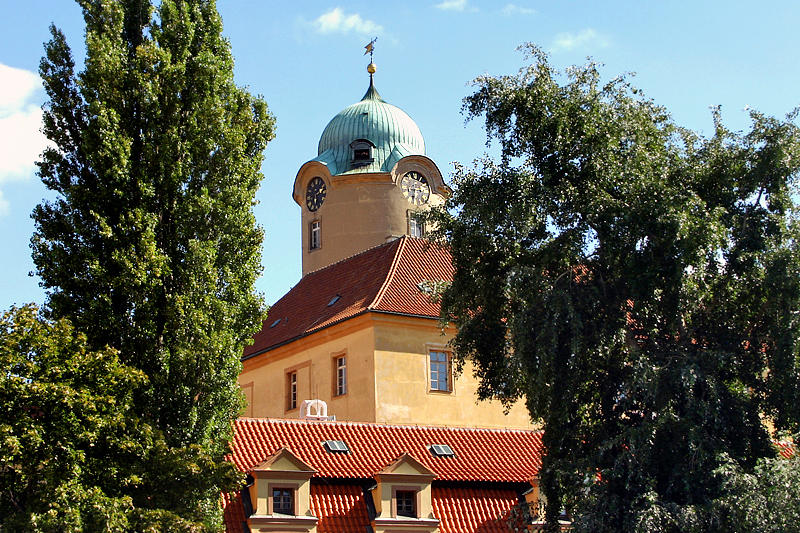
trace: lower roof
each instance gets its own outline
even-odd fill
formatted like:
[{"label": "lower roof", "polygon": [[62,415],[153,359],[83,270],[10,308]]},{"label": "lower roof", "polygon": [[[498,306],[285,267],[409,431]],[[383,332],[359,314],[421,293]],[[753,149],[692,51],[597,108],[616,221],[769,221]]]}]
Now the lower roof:
[{"label": "lower roof", "polygon": [[[236,420],[230,460],[242,471],[247,472],[282,448],[287,448],[302,461],[316,470],[315,478],[336,479],[369,479],[396,461],[400,456],[407,453],[436,475],[436,481],[469,481],[511,483],[526,483],[539,472],[543,447],[541,431],[512,429],[461,428],[440,426],[393,425],[351,422],[241,418]],[[330,452],[323,444],[332,440],[344,441],[348,449],[347,453]],[[435,456],[429,448],[435,444],[449,445],[455,456]]]},{"label": "lower roof", "polygon": [[[431,487],[431,500],[434,516],[440,521],[439,533],[506,533],[510,531],[507,522],[520,497],[518,491],[513,488],[482,487],[477,485],[465,487],[435,486]],[[310,487],[310,507],[312,514],[318,518],[316,533],[364,533],[371,523],[363,487],[358,485],[329,483],[313,483]],[[226,533],[246,533],[246,515],[239,495],[233,497],[225,496],[223,500]]]}]

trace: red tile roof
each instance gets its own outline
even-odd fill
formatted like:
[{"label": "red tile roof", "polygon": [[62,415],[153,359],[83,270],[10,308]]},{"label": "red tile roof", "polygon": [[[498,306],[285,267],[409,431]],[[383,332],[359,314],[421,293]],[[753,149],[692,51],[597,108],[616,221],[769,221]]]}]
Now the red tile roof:
[{"label": "red tile roof", "polygon": [[788,459],[793,458],[796,452],[796,448],[793,442],[785,441],[774,441],[780,456]]},{"label": "red tile roof", "polygon": [[[320,422],[304,420],[243,418],[236,421],[231,461],[242,471],[247,471],[283,447],[287,448],[301,460],[317,470],[315,478],[371,478],[406,452],[435,474],[438,481],[528,482],[538,471],[541,464],[542,435],[540,431],[391,425],[348,422]],[[325,440],[342,440],[349,446],[349,453],[328,453],[322,445]],[[455,451],[455,457],[434,457],[427,448],[433,444],[447,444]]]},{"label": "red tile roof", "polygon": [[311,504],[312,513],[320,519],[317,526],[317,533],[364,533],[370,521],[363,493],[363,488],[356,485],[326,485],[312,484],[310,488]]},{"label": "red tile roof", "polygon": [[223,518],[226,533],[241,533],[246,520],[243,504],[239,495],[231,495],[224,492],[222,496]]},{"label": "red tile roof", "polygon": [[439,533],[508,533],[510,529],[506,521],[510,511],[513,507],[519,504],[519,496],[516,490],[510,489],[494,489],[474,487],[462,488],[440,487],[432,487],[432,505],[434,514],[440,521]]},{"label": "red tile roof", "polygon": [[[440,522],[439,533],[508,533],[509,529],[506,522],[510,509],[519,503],[518,491],[511,488],[451,487],[433,486],[431,490],[431,501],[434,515]],[[317,533],[363,533],[371,523],[362,487],[356,485],[315,483],[310,486],[310,505],[312,514],[318,518]],[[223,499],[226,533],[242,533],[245,520],[243,504],[238,496]]]},{"label": "red tile roof", "polygon": [[[244,358],[248,358],[295,339],[367,311],[398,313],[435,318],[439,317],[439,305],[434,303],[419,289],[418,284],[423,281],[451,280],[453,273],[450,254],[446,249],[425,240],[404,236],[306,275],[285,295],[272,306],[260,332],[254,336],[254,344],[245,348]],[[329,305],[337,295],[339,300]]]}]

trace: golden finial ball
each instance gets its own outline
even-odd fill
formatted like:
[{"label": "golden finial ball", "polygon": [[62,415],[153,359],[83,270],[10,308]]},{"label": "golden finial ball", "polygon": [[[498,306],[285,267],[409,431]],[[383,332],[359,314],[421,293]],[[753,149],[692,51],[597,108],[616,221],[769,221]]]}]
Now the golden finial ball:
[{"label": "golden finial ball", "polygon": [[375,73],[377,69],[376,65],[372,62],[367,66],[367,70],[370,74],[374,74]]}]

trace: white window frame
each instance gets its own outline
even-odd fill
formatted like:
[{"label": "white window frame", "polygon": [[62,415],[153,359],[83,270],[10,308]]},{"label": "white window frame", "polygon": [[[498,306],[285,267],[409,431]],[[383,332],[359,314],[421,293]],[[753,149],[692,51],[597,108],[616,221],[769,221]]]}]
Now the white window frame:
[{"label": "white window frame", "polygon": [[335,396],[341,396],[347,394],[347,365],[346,354],[342,354],[334,357],[335,385]]},{"label": "white window frame", "polygon": [[287,373],[287,410],[292,410],[297,408],[297,371],[295,370]]},{"label": "white window frame", "polygon": [[[428,349],[428,383],[429,391],[435,392],[450,393],[453,391],[453,378],[451,364],[451,353],[447,351],[439,349]],[[444,371],[445,381],[445,388],[440,388],[441,381],[440,376]],[[444,361],[440,361],[438,355],[444,355]],[[436,360],[434,360],[433,354],[437,354]]]},{"label": "white window frame", "polygon": [[309,228],[309,250],[316,250],[321,248],[321,224],[319,219],[311,221]]},{"label": "white window frame", "polygon": [[420,220],[420,213],[413,211],[408,211],[408,235],[412,237],[419,238],[424,238],[425,234],[425,226],[424,222]]}]

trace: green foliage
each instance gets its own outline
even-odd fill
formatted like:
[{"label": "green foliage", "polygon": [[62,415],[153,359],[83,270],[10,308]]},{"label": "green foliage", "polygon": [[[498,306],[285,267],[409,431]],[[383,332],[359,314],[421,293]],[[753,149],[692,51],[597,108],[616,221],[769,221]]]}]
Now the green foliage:
[{"label": "green foliage", "polygon": [[[800,253],[792,193],[800,166],[800,139],[794,113],[782,121],[751,111],[752,129],[744,134],[726,130],[716,109],[714,135],[707,139],[675,126],[666,110],[646,99],[622,77],[603,83],[595,64],[555,72],[542,51],[530,45],[531,65],[515,76],[477,78],[477,91],[463,102],[469,118],[484,117],[489,141],[500,143],[501,161],[482,160],[474,168],[456,167],[453,197],[434,215],[441,239],[448,241],[456,269],[453,282],[442,294],[442,317],[459,328],[453,343],[458,357],[472,359],[481,382],[480,395],[510,402],[524,397],[533,419],[542,421],[546,450],[540,483],[547,498],[575,511],[577,531],[636,531],[654,506],[677,513],[709,505],[724,494],[726,476],[714,475],[726,463],[751,473],[758,459],[775,455],[761,416],[766,414],[778,429],[796,431],[800,422],[800,361],[798,354],[800,295]],[[553,532],[560,505],[549,505],[547,519]]]},{"label": "green foliage", "polygon": [[735,533],[749,533],[755,531],[767,533],[800,533],[800,499],[796,498],[800,490],[800,457],[796,453],[791,459],[782,458],[760,459],[752,473],[745,472],[733,461],[723,463],[715,474],[723,480],[723,496],[714,502],[710,519],[719,520],[718,529]]},{"label": "green foliage", "polygon": [[136,417],[132,408],[132,392],[147,380],[141,372],[121,364],[115,351],[109,348],[98,351],[88,350],[85,336],[76,333],[67,320],[49,322],[39,319],[34,306],[7,311],[0,319],[0,488],[0,531],[128,531],[136,520],[131,499],[121,488],[139,485],[135,470],[120,468],[121,464],[132,464],[144,450],[138,438],[139,433],[150,431]]},{"label": "green foliage", "polygon": [[78,74],[64,35],[54,27],[39,69],[49,97],[44,114],[44,131],[56,146],[45,151],[39,165],[40,178],[58,197],[35,208],[36,231],[32,239],[33,259],[48,295],[48,315],[69,318],[87,337],[91,350],[114,346],[121,361],[142,371],[149,379],[134,392],[135,413],[165,436],[164,449],[142,480],[142,491],[132,496],[136,509],[167,509],[187,519],[218,523],[220,488],[230,488],[231,471],[223,464],[231,436],[231,422],[243,405],[237,382],[243,345],[261,325],[265,307],[253,287],[260,270],[261,229],[256,225],[253,212],[263,150],[273,135],[274,121],[263,100],[234,85],[230,45],[221,35],[222,25],[213,0],[162,0],[154,4],[148,0],[80,0],[86,24],[85,69]]}]

